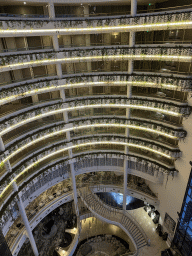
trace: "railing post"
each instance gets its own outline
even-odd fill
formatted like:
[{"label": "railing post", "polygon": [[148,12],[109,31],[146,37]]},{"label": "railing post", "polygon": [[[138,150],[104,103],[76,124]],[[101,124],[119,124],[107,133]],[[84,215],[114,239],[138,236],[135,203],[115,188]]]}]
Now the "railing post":
[{"label": "railing post", "polygon": [[[20,193],[18,193],[17,199],[17,203],[21,217],[27,232],[27,235],[28,237],[33,250],[34,255],[37,256],[39,255],[37,248],[32,232],[27,216],[25,210],[21,197]],[[16,182],[13,182],[13,188],[15,192],[18,192],[18,188]]]}]

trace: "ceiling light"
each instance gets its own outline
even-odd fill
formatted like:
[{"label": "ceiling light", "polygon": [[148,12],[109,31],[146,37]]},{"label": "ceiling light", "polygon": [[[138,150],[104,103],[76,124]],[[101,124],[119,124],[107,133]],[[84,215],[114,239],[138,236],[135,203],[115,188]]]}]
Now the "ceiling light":
[{"label": "ceiling light", "polygon": [[24,5],[26,5],[26,2],[24,2]]}]

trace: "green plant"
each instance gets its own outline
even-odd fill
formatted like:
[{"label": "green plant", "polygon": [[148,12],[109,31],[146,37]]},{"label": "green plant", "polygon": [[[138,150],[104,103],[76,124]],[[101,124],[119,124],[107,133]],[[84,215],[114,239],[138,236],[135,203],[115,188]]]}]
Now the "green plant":
[{"label": "green plant", "polygon": [[4,162],[1,162],[0,167],[0,169],[3,169],[4,165]]}]

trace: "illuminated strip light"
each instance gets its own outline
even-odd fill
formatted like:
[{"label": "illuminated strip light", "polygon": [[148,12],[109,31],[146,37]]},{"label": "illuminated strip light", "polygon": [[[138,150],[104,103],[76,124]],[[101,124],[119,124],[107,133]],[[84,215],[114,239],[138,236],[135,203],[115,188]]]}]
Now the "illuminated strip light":
[{"label": "illuminated strip light", "polygon": [[4,65],[0,66],[0,69],[12,68],[16,67],[20,67],[30,65],[34,65],[38,64],[40,65],[46,63],[59,63],[64,62],[68,63],[72,62],[81,61],[97,60],[114,59],[142,59],[140,58],[145,59],[153,60],[151,59],[173,60],[178,60],[178,61],[182,60],[186,62],[192,60],[192,56],[185,56],[165,55],[146,55],[142,54],[136,55],[129,54],[127,55],[119,55],[99,56],[94,56],[78,57],[64,58],[56,59],[52,59],[38,60],[27,62],[12,64]]},{"label": "illuminated strip light", "polygon": [[65,111],[79,110],[84,109],[91,108],[95,108],[102,107],[100,108],[110,107],[128,108],[132,108],[150,111],[158,112],[170,115],[177,116],[182,116],[182,114],[175,112],[157,108],[153,107],[143,106],[134,105],[126,104],[96,104],[92,105],[88,105],[72,107],[67,107],[69,108],[55,110],[45,113],[29,118],[13,125],[7,128],[0,132],[0,136],[4,135],[6,133],[11,131],[11,130],[16,128],[27,123],[34,121],[40,118],[44,118],[44,117],[60,113],[62,113]]},{"label": "illuminated strip light", "polygon": [[151,132],[164,136],[168,137],[172,139],[177,139],[177,137],[175,136],[170,135],[166,133],[148,128],[136,126],[134,125],[113,124],[112,124],[100,123],[99,124],[83,125],[83,126],[68,128],[69,129],[64,129],[54,132],[50,133],[39,138],[30,142],[18,149],[14,152],[5,158],[0,164],[4,163],[17,154],[21,151],[32,145],[50,137],[56,136],[56,135],[70,131],[78,129],[83,129],[97,127],[105,127],[103,126],[112,127],[119,127],[123,128],[136,129]]},{"label": "illuminated strip light", "polygon": [[75,145],[60,149],[43,157],[39,160],[33,163],[27,167],[12,180],[4,189],[0,195],[1,198],[5,192],[12,184],[15,181],[22,175],[35,165],[57,154],[61,153],[70,149],[74,149],[78,147],[82,147],[91,145],[106,144],[112,144],[116,145],[116,144],[124,146],[130,146],[146,150],[160,155],[169,159],[174,159],[174,158],[166,154],[150,148],[145,146],[137,145],[137,144],[121,142],[117,141],[118,142],[112,141],[102,141],[98,142],[89,142]]},{"label": "illuminated strip light", "polygon": [[[69,88],[87,86],[94,86],[98,85],[99,86],[112,84],[116,85],[118,84],[123,85],[127,85],[129,84],[134,86],[145,85],[146,85],[146,87],[150,86],[151,87],[156,87],[157,83],[148,82],[132,81],[113,81],[109,82],[90,82],[78,83],[61,85],[53,86],[53,85],[46,88],[35,89],[31,91],[27,91],[27,92],[11,96],[4,98],[0,100],[0,103],[4,104],[4,102],[15,100],[15,98],[23,96],[24,98],[25,96],[27,97],[36,93],[43,93],[43,92],[52,90],[57,89],[57,90],[61,88],[67,89]],[[177,86],[169,84],[157,84],[160,86],[170,89],[176,89],[177,87]]]},{"label": "illuminated strip light", "polygon": [[97,31],[104,31],[113,30],[113,32],[123,29],[132,30],[137,29],[141,30],[141,28],[148,29],[154,28],[155,29],[159,27],[161,28],[165,27],[184,26],[192,25],[192,21],[181,21],[179,22],[171,22],[152,24],[128,25],[114,26],[102,27],[74,28],[70,28],[46,29],[6,29],[8,30],[2,29],[1,28],[0,33],[4,34],[8,34],[13,33],[13,34],[24,33],[30,33],[28,34],[37,33],[56,33],[81,32],[81,33]]}]

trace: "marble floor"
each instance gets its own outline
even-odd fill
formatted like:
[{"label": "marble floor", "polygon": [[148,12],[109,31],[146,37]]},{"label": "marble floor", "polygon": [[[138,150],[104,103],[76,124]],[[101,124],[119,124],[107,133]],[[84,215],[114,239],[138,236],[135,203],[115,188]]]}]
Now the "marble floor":
[{"label": "marble floor", "polygon": [[145,232],[150,240],[151,243],[150,246],[146,246],[141,248],[139,252],[138,256],[161,256],[161,251],[167,249],[168,247],[165,240],[164,242],[161,237],[157,234],[155,230],[157,225],[153,223],[152,219],[151,219],[142,207],[134,210],[128,211],[136,220],[138,222]]}]

